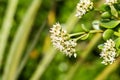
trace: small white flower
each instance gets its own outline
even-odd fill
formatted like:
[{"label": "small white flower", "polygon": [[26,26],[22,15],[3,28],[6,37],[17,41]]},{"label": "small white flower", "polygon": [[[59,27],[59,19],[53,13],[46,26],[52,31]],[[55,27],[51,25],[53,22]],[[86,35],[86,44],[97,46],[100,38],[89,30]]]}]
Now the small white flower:
[{"label": "small white flower", "polygon": [[50,31],[51,35],[50,37],[54,47],[56,48],[65,54],[70,57],[71,57],[73,54],[75,58],[76,57],[76,53],[74,52],[76,52],[75,48],[77,44],[76,41],[77,40],[69,39],[71,38],[67,35],[69,35],[65,29],[64,31],[59,23],[57,23],[54,25],[53,26]]},{"label": "small white flower", "polygon": [[117,0],[106,0],[106,4],[111,5],[117,3]]},{"label": "small white flower", "polygon": [[85,13],[93,8],[93,2],[92,2],[89,0],[80,0],[80,1],[77,5],[76,7],[77,9],[76,13],[77,12],[75,16],[78,16],[76,17],[81,18]]},{"label": "small white flower", "polygon": [[115,44],[113,40],[111,39],[109,39],[109,41],[108,39],[106,43],[104,43],[104,49],[103,47],[102,51],[100,55],[102,59],[103,57],[103,61],[100,63],[106,64],[104,65],[111,64],[115,61],[115,58],[117,55],[115,47],[114,49],[115,45]]}]

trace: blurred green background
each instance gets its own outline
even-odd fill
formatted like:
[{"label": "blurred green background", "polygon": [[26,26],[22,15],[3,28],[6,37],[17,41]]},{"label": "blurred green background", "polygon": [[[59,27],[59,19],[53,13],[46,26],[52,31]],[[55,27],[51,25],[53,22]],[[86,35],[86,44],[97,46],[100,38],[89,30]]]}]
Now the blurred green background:
[{"label": "blurred green background", "polygon": [[[86,41],[79,41],[79,42],[76,48],[78,54],[77,58],[72,57],[70,58],[67,56],[56,50],[55,49],[51,44],[50,38],[50,32],[49,34],[50,27],[57,22],[64,26],[63,27],[67,29],[69,33],[78,32],[83,31],[80,24],[84,24],[87,28],[88,29],[92,29],[92,21],[98,19],[100,19],[100,13],[96,11],[91,11],[85,15],[84,15],[82,19],[78,20],[75,16],[75,12],[76,6],[79,1],[80,0],[0,0],[0,47],[2,49],[3,45],[5,45],[4,50],[4,51],[0,53],[1,55],[3,52],[3,58],[1,63],[0,76],[0,80],[120,80],[120,64],[118,63],[108,66],[101,64],[101,60],[99,55],[100,51],[98,50],[97,45],[103,42],[101,39],[101,34],[94,34],[89,37]],[[103,1],[104,0],[93,0],[95,7],[99,7]],[[9,4],[13,5],[16,4],[16,6],[10,7]],[[7,36],[8,34],[8,37],[4,39],[1,37]],[[13,17],[9,17],[12,13]],[[5,23],[5,26],[3,26],[3,23]],[[2,42],[3,44],[1,45]]]}]

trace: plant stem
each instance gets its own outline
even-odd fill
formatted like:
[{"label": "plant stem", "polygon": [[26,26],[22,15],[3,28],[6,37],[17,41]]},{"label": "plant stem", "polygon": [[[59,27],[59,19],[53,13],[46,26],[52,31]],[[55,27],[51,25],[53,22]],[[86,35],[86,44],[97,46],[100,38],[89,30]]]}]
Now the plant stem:
[{"label": "plant stem", "polygon": [[82,38],[86,36],[88,34],[85,34],[75,39],[77,41]]},{"label": "plant stem", "polygon": [[30,79],[31,80],[39,80],[39,79],[42,75],[44,71],[45,71],[49,64],[52,60],[56,54],[56,50],[55,50],[51,48],[52,49],[48,49],[50,50],[46,52],[45,56],[42,60],[41,62],[40,60],[38,67],[37,65],[37,70],[35,71]]},{"label": "plant stem", "polygon": [[85,34],[85,32],[79,32],[77,33],[69,34],[69,37],[77,36],[78,35]]},{"label": "plant stem", "polygon": [[32,27],[33,22],[35,18],[37,12],[42,1],[43,0],[33,0],[33,1],[25,15],[21,23],[15,36],[11,47],[9,52],[6,64],[4,69],[3,80],[15,80],[16,76],[17,67],[18,67],[23,51],[25,47],[28,36]]},{"label": "plant stem", "polygon": [[102,30],[92,30],[88,33],[102,33],[104,31]]},{"label": "plant stem", "polygon": [[12,27],[13,20],[16,9],[17,8],[18,0],[9,0],[8,3],[7,9],[5,15],[2,26],[1,31],[0,35],[1,33],[0,38],[0,69],[1,67],[3,58],[5,50],[6,45],[10,31]]},{"label": "plant stem", "polygon": [[111,73],[119,66],[120,62],[120,56],[115,62],[104,69],[95,79],[96,80],[106,80],[106,79],[109,75]]},{"label": "plant stem", "polygon": [[[87,35],[87,33],[85,32],[79,32],[77,33],[69,34],[69,38],[70,37],[81,35],[80,37],[76,38],[76,41]],[[92,33],[100,33],[104,31],[102,30],[92,30],[88,33],[94,34]],[[82,36],[82,34],[83,34],[83,35]]]},{"label": "plant stem", "polygon": [[76,25],[76,24],[79,20],[76,16],[75,18],[76,11],[76,9],[69,17],[65,25],[66,27],[66,29],[68,33],[72,31],[74,27],[72,27]]}]

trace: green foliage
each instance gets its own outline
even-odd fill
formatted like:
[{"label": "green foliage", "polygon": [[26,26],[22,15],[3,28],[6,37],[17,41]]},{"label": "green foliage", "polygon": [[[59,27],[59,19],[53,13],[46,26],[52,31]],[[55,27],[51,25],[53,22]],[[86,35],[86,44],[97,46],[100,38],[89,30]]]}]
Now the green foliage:
[{"label": "green foliage", "polygon": [[85,34],[81,36],[81,40],[85,40],[89,37],[89,33],[87,34]]},{"label": "green foliage", "polygon": [[110,39],[112,36],[114,32],[112,29],[108,29],[104,31],[103,35],[103,39],[106,40]]},{"label": "green foliage", "polygon": [[116,48],[117,49],[119,54],[120,54],[120,38],[118,38],[115,40]]},{"label": "green foliage", "polygon": [[111,10],[111,14],[116,17],[118,17],[118,13],[116,9],[115,10],[114,6],[110,6]]},{"label": "green foliage", "polygon": [[111,8],[107,5],[105,4],[103,4],[100,6],[100,10],[103,11],[109,11],[110,9]]},{"label": "green foliage", "polygon": [[106,22],[102,22],[100,23],[101,27],[108,28],[115,28],[120,22],[119,20],[113,20]]},{"label": "green foliage", "polygon": [[109,12],[105,12],[101,14],[101,17],[105,19],[111,18],[111,16]]},{"label": "green foliage", "polygon": [[104,44],[99,44],[98,47],[101,51],[104,47]]}]

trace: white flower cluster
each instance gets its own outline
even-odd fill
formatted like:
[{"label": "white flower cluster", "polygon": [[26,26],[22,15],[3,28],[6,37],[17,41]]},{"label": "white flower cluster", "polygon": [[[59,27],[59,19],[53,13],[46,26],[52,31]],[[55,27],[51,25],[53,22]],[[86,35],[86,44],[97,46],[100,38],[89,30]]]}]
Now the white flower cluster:
[{"label": "white flower cluster", "polygon": [[81,1],[77,4],[76,9],[77,7],[77,12],[75,16],[78,16],[76,17],[81,18],[85,13],[93,8],[93,2],[92,2],[89,0],[79,0]]},{"label": "white flower cluster", "polygon": [[102,63],[106,65],[108,64],[112,64],[115,60],[116,55],[117,55],[115,47],[114,49],[115,45],[115,44],[113,40],[111,39],[109,39],[109,41],[108,39],[106,43],[104,43],[104,49],[103,47],[102,51],[100,55],[102,59],[103,57],[103,59]]},{"label": "white flower cluster", "polygon": [[51,35],[50,38],[51,36],[51,40],[53,44],[53,46],[65,54],[70,57],[71,57],[73,54],[75,58],[76,57],[76,53],[74,52],[76,52],[75,47],[77,44],[75,40],[74,39],[70,39],[68,35],[69,35],[65,29],[64,31],[59,23],[57,23],[54,25],[53,26],[50,31]]},{"label": "white flower cluster", "polygon": [[118,0],[106,0],[106,4],[111,5],[118,2],[116,1]]}]

